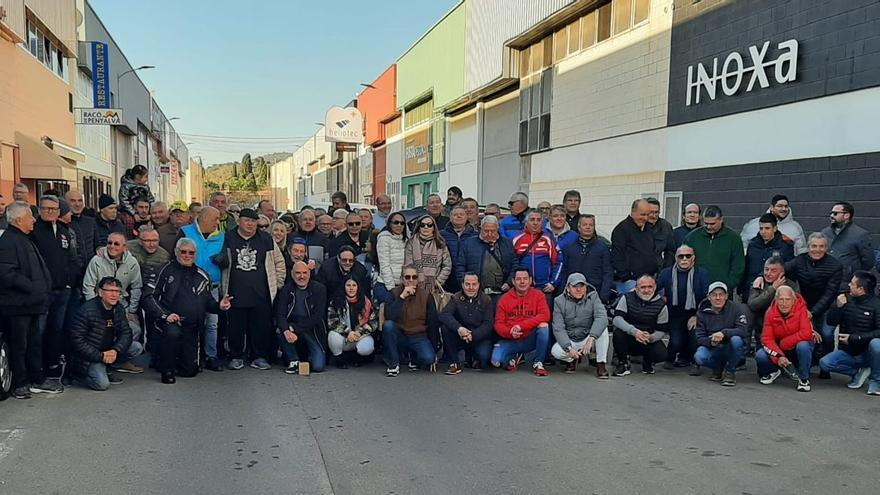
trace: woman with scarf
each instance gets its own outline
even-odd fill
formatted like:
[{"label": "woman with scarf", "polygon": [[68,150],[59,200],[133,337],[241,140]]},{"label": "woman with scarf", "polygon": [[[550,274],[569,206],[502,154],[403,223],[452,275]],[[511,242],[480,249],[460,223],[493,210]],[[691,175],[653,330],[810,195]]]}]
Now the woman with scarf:
[{"label": "woman with scarf", "polygon": [[436,221],[431,215],[424,215],[414,224],[415,228],[413,235],[406,244],[405,252],[404,265],[415,265],[418,271],[419,286],[430,292],[434,292],[436,285],[442,286],[446,281],[452,272],[452,260],[443,238],[440,234]]},{"label": "woman with scarf", "polygon": [[378,318],[371,301],[364,293],[355,278],[347,278],[344,282],[344,296],[331,301],[328,310],[328,346],[336,361],[336,366],[341,369],[348,368],[348,359],[346,354],[355,351],[359,357],[353,364],[359,365],[362,358],[369,356],[374,352],[374,341],[371,335],[378,325]]},{"label": "woman with scarf", "polygon": [[386,224],[377,237],[376,246],[376,252],[378,263],[379,275],[374,288],[374,297],[377,303],[388,302],[392,301],[391,291],[399,282],[401,271],[404,265],[405,253],[408,235],[407,236],[406,219],[401,212],[394,212],[388,216]]},{"label": "woman with scarf", "polygon": [[669,324],[670,338],[666,363],[663,368],[669,369],[687,367],[691,366],[693,375],[699,374],[699,367],[692,363],[697,347],[696,337],[694,331],[696,327],[696,312],[699,304],[707,295],[709,280],[708,270],[695,266],[696,259],[693,248],[685,244],[677,249],[674,265],[663,270],[658,278],[658,290],[664,290],[669,316]]}]

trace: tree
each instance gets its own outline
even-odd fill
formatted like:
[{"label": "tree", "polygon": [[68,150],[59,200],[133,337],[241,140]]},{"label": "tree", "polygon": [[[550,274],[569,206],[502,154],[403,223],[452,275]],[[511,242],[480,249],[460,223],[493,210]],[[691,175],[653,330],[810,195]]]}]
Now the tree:
[{"label": "tree", "polygon": [[254,173],[256,184],[261,188],[265,186],[268,181],[268,165],[262,156],[255,159],[255,173]]},{"label": "tree", "polygon": [[238,177],[238,171],[237,162],[233,162],[232,165],[232,177]]},{"label": "tree", "polygon": [[243,157],[241,162],[242,166],[241,172],[241,176],[245,178],[253,174],[253,162],[250,154],[246,153]]}]

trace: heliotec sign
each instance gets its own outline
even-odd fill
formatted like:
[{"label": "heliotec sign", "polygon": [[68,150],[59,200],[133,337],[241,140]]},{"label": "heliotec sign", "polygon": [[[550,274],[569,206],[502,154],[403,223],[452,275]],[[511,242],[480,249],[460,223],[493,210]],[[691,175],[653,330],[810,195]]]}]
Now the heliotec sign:
[{"label": "heliotec sign", "polygon": [[324,129],[326,141],[340,143],[363,144],[364,140],[363,127],[363,118],[359,110],[353,107],[343,108],[335,106],[329,109],[325,117],[325,124]]},{"label": "heliotec sign", "polygon": [[747,66],[742,54],[735,52],[730,53],[719,67],[719,58],[715,57],[712,62],[711,73],[702,62],[688,67],[688,76],[686,106],[701,103],[701,96],[705,93],[709,100],[716,100],[718,85],[725,96],[734,96],[745,86],[744,93],[753,91],[756,85],[763,89],[770,86],[770,75],[778,85],[795,81],[797,73],[798,41],[793,39],[777,43],[776,48],[776,59],[767,60],[771,43],[767,40],[761,47],[749,46],[748,53],[751,65]]}]

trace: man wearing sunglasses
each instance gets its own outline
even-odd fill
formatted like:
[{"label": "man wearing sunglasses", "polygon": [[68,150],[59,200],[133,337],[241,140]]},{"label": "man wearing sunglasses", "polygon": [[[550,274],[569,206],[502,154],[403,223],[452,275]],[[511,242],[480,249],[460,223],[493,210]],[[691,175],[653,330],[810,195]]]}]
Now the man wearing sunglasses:
[{"label": "man wearing sunglasses", "polygon": [[[139,264],[135,258],[127,249],[125,236],[121,233],[113,233],[108,236],[105,249],[91,259],[87,268],[83,283],[83,297],[87,301],[97,297],[97,283],[105,277],[111,277],[120,281],[122,290],[120,303],[126,312],[133,339],[138,342],[141,337],[141,330],[138,313],[142,290],[142,278]],[[133,373],[143,373],[143,368],[127,362],[118,369],[122,372]]]},{"label": "man wearing sunglasses", "polygon": [[194,377],[198,371],[200,337],[204,330],[207,312],[216,314],[230,309],[232,297],[227,295],[219,303],[213,294],[210,275],[196,265],[197,246],[195,240],[185,237],[176,241],[175,258],[166,265],[154,280],[147,284],[144,294],[144,305],[149,314],[153,315],[160,333],[158,345],[153,348],[157,355],[157,367],[161,374],[161,383],[174,384],[177,376]]},{"label": "man wearing sunglasses", "polygon": [[401,283],[391,291],[393,298],[392,302],[386,304],[385,311],[386,320],[382,332],[388,365],[385,376],[394,377],[399,375],[401,354],[409,352],[415,355],[415,362],[409,362],[410,372],[420,368],[434,370],[436,363],[436,355],[434,347],[427,334],[437,328],[437,313],[434,299],[428,291],[420,287],[417,267],[408,264],[402,270]]},{"label": "man wearing sunglasses", "polygon": [[[708,272],[703,268],[694,266],[696,260],[693,248],[687,245],[682,245],[675,252],[676,265],[664,269],[658,278],[658,286],[664,292],[669,318],[669,329],[670,337],[664,369],[692,367],[694,353],[697,349],[695,331],[697,322],[696,314],[698,306],[708,291],[709,279]],[[699,368],[693,365],[692,374],[699,374]]]},{"label": "man wearing sunglasses", "polygon": [[843,265],[842,285],[840,290],[848,290],[847,284],[855,272],[861,270],[869,270],[873,267],[875,259],[870,234],[866,229],[854,223],[854,207],[849,202],[839,201],[832,206],[830,213],[831,225],[823,229],[822,232],[828,240],[828,253],[838,259]]},{"label": "man wearing sunglasses", "polygon": [[344,282],[346,278],[353,277],[368,297],[370,297],[370,276],[363,264],[357,261],[354,249],[350,246],[342,246],[338,254],[323,264],[318,274],[319,281],[326,287],[328,304],[334,301],[339,302],[345,300]]},{"label": "man wearing sunglasses", "polygon": [[362,218],[357,212],[347,213],[345,220],[346,227],[344,231],[340,232],[338,236],[332,239],[328,244],[328,256],[332,257],[337,255],[343,246],[351,247],[357,255],[364,253],[369,239],[369,232],[365,231]]}]

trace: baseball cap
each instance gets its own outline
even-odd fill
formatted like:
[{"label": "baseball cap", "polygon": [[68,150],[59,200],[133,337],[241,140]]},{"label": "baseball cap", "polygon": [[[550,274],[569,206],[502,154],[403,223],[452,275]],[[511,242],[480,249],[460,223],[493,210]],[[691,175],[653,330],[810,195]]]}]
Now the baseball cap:
[{"label": "baseball cap", "polygon": [[583,274],[579,273],[573,273],[568,276],[567,283],[568,286],[572,286],[580,284],[588,284]]},{"label": "baseball cap", "polygon": [[718,281],[711,283],[708,289],[707,295],[712,293],[714,290],[719,288],[723,290],[724,290],[725,293],[729,293],[727,285],[724,282]]},{"label": "baseball cap", "polygon": [[239,212],[239,217],[243,218],[247,218],[255,220],[259,220],[259,216],[257,212],[254,210],[250,208],[244,208]]},{"label": "baseball cap", "polygon": [[188,206],[185,202],[181,201],[174,201],[170,206],[169,211],[172,212],[176,210],[183,211],[181,212],[186,212],[189,210]]}]

